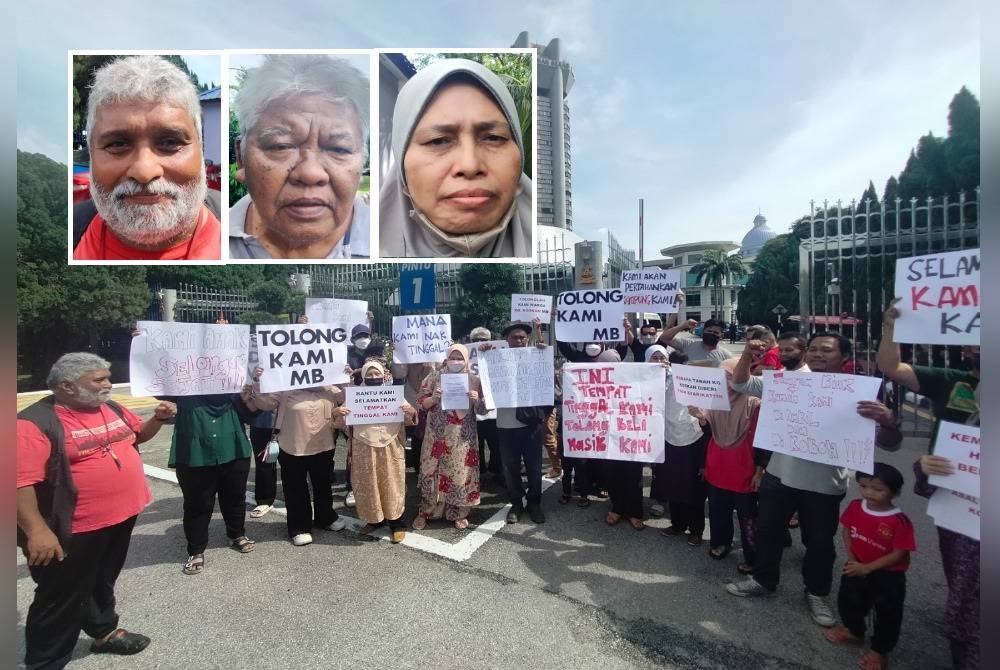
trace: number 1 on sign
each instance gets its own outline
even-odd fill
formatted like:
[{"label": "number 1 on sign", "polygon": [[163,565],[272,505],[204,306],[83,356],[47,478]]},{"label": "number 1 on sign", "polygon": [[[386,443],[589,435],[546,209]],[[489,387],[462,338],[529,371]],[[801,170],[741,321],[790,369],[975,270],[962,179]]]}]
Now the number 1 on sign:
[{"label": "number 1 on sign", "polygon": [[421,293],[423,277],[418,275],[413,277],[414,296],[413,300],[414,304],[421,304]]}]

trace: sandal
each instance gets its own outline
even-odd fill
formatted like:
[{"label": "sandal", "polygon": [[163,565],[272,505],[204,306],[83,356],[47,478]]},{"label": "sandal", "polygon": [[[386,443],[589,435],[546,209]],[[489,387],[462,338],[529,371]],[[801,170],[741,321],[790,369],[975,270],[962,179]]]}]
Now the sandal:
[{"label": "sandal", "polygon": [[243,554],[251,553],[255,548],[255,542],[245,536],[241,536],[233,540],[231,545],[233,549]]},{"label": "sandal", "polygon": [[193,575],[200,574],[204,568],[205,563],[203,554],[196,554],[189,557],[187,561],[183,566],[182,571],[184,575]]},{"label": "sandal", "polygon": [[886,665],[884,655],[878,653],[868,649],[861,657],[858,662],[858,667],[862,670],[884,670]]},{"label": "sandal", "polygon": [[272,505],[258,505],[248,514],[252,518],[260,518],[267,514],[272,508]]},{"label": "sandal", "polygon": [[379,527],[373,524],[366,523],[355,532],[360,535],[369,535],[375,532]]},{"label": "sandal", "polygon": [[644,530],[646,526],[641,518],[636,518],[632,517],[634,518],[629,518],[629,523],[635,530],[640,531]]},{"label": "sandal", "polygon": [[456,529],[461,530],[465,530],[469,525],[469,520],[464,518],[460,519],[454,521],[454,525]]},{"label": "sandal", "polygon": [[591,505],[591,501],[586,496],[582,496],[578,499],[577,504],[577,508],[586,508]]},{"label": "sandal", "polygon": [[608,512],[605,519],[607,524],[612,526],[618,524],[621,520],[621,515],[614,512]]},{"label": "sandal", "polygon": [[854,644],[860,643],[861,640],[853,635],[850,630],[843,626],[836,626],[826,631],[825,638],[830,642],[837,645]]},{"label": "sandal", "polygon": [[560,496],[559,501],[560,504],[565,504],[569,503],[571,499],[571,495],[568,495],[564,494]]},{"label": "sandal", "polygon": [[700,546],[703,542],[703,538],[700,536],[692,535],[688,537],[687,544],[690,546],[695,547]]},{"label": "sandal", "polygon": [[710,548],[709,553],[710,557],[716,560],[722,560],[726,558],[731,551],[731,547],[727,545],[722,545]]},{"label": "sandal", "polygon": [[426,519],[422,516],[418,516],[412,521],[411,525],[413,529],[419,531],[423,530],[426,526]]},{"label": "sandal", "polygon": [[753,566],[747,563],[739,563],[737,567],[737,573],[744,575],[752,575],[753,571]]}]

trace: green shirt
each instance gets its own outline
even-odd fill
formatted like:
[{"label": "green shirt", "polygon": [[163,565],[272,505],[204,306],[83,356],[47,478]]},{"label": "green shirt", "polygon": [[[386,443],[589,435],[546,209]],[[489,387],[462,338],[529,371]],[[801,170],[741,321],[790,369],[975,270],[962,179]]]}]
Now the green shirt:
[{"label": "green shirt", "polygon": [[179,465],[191,467],[216,466],[251,456],[251,446],[239,417],[232,403],[233,396],[186,396],[176,398],[177,414],[171,444],[168,467]]},{"label": "green shirt", "polygon": [[921,366],[913,366],[919,385],[918,393],[926,397],[930,400],[935,418],[935,423],[931,437],[932,453],[940,421],[946,421],[962,424],[966,423],[970,416],[977,411],[975,396],[975,390],[979,382],[979,377],[973,372],[952,369]]}]

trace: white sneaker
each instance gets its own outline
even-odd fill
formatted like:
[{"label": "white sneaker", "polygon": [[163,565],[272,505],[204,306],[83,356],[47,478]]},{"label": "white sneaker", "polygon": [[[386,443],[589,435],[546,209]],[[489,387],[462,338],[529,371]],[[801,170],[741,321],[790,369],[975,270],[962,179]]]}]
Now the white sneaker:
[{"label": "white sneaker", "polygon": [[665,509],[663,505],[659,503],[655,503],[650,506],[650,515],[657,517],[662,517],[665,511]]},{"label": "white sneaker", "polygon": [[313,543],[313,536],[309,533],[302,533],[296,535],[291,538],[291,541],[294,546],[303,546]]},{"label": "white sneaker", "polygon": [[812,618],[818,625],[825,627],[831,627],[836,623],[831,609],[824,597],[811,594],[806,590],[805,598],[809,607]]},{"label": "white sneaker", "polygon": [[349,507],[354,507],[356,501],[354,492],[353,491],[349,491],[345,499],[345,505]]},{"label": "white sneaker", "polygon": [[344,529],[347,524],[346,520],[342,517],[338,517],[338,519],[324,528],[327,530],[332,531],[340,531]]}]

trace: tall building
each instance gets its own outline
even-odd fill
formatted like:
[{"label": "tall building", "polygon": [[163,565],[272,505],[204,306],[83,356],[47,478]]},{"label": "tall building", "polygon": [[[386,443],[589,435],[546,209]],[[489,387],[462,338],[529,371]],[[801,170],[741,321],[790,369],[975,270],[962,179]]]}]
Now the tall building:
[{"label": "tall building", "polygon": [[522,31],[512,46],[516,48],[534,48],[538,53],[537,82],[537,114],[536,143],[537,166],[533,181],[537,192],[538,224],[572,230],[572,182],[569,108],[565,100],[574,82],[574,76],[571,66],[563,58],[561,43],[558,38],[554,38],[545,46],[531,42],[528,32]]}]

